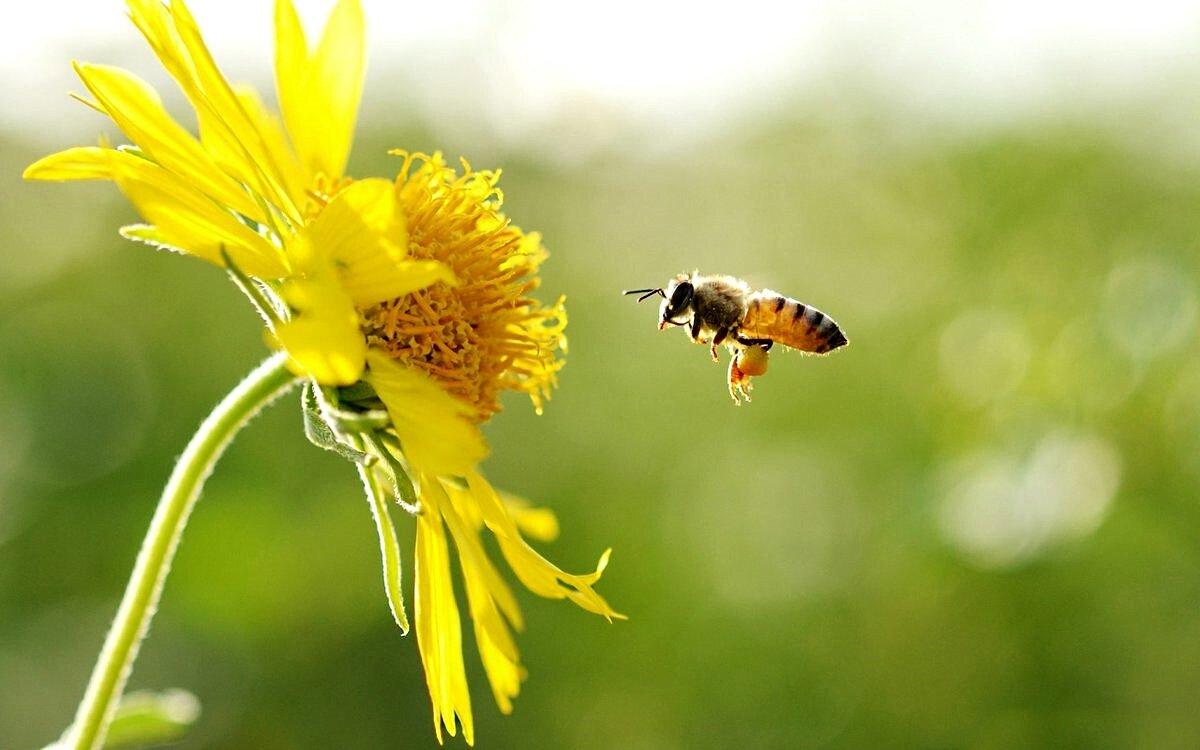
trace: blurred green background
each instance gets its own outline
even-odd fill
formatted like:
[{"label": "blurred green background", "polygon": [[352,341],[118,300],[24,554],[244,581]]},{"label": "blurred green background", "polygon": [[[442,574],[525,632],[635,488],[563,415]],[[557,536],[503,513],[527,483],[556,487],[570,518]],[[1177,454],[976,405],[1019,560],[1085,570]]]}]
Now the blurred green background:
[{"label": "blurred green background", "polygon": [[[495,710],[473,647],[466,647],[480,748],[1200,747],[1200,507],[1200,362],[1195,359],[1200,162],[1156,143],[1154,112],[1138,106],[1087,114],[1057,113],[964,127],[931,127],[865,91],[836,100],[804,96],[663,156],[613,146],[569,162],[439,132],[403,109],[365,117],[351,171],[390,174],[385,148],[438,149],[504,167],[508,211],[521,226],[542,231],[553,258],[545,265],[543,296],[569,295],[571,351],[559,390],[541,418],[517,397],[486,428],[494,451],[485,468],[496,484],[555,508],[564,534],[543,551],[568,569],[586,570],[607,545],[616,551],[600,589],[631,621],[611,625],[564,604],[522,595],[529,626],[519,643],[531,675],[510,718]],[[134,217],[110,185],[23,185],[23,165],[64,141],[0,138],[0,748],[37,747],[55,738],[71,718],[170,465],[208,409],[264,355],[259,322],[217,269],[121,241],[114,230]],[[295,397],[260,416],[223,459],[191,521],[131,688],[187,687],[201,699],[204,713],[180,748],[436,747],[415,639],[400,637],[385,606],[372,521],[350,466],[306,443]],[[820,307],[841,322],[852,346],[826,359],[777,354],[751,405],[732,406],[723,371],[678,331],[655,332],[655,311],[618,294],[693,269],[737,274]],[[397,514],[409,551],[412,526]]]}]

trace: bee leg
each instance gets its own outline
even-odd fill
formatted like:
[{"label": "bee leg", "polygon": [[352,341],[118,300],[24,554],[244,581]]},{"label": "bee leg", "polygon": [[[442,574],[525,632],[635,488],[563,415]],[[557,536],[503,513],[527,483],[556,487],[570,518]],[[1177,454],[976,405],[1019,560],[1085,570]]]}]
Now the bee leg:
[{"label": "bee leg", "polygon": [[730,396],[736,405],[741,405],[741,399],[739,398],[742,376],[736,364],[737,359],[736,355],[731,358],[729,365],[728,380],[728,388]]},{"label": "bee leg", "polygon": [[752,388],[750,377],[739,368],[739,358],[736,354],[730,359],[728,375],[728,387],[730,395],[736,405],[740,406],[743,400],[750,402],[750,392]]},{"label": "bee leg", "polygon": [[721,344],[726,338],[729,332],[729,328],[720,328],[715,334],[711,342],[710,351],[713,362],[719,362],[719,358],[717,352],[717,346]]},{"label": "bee leg", "polygon": [[703,342],[700,336],[700,332],[702,323],[698,316],[693,316],[690,328],[690,336],[693,342],[699,344]]},{"label": "bee leg", "polygon": [[735,335],[735,340],[739,343],[745,346],[750,346],[755,345],[759,346],[765,351],[769,351],[773,345],[774,341],[770,339],[756,339],[743,337],[739,335]]}]

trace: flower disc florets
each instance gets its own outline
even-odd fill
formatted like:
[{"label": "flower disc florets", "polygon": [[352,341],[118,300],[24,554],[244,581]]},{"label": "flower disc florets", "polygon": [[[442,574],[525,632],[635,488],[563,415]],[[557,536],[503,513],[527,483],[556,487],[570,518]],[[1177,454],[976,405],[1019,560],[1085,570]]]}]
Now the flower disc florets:
[{"label": "flower disc florets", "polygon": [[464,160],[462,174],[446,165],[439,153],[431,156],[394,152],[404,158],[397,182],[397,197],[407,221],[409,257],[419,260],[435,260],[447,265],[459,281],[456,285],[439,283],[363,310],[368,345],[384,351],[395,360],[426,372],[472,406],[480,422],[499,410],[499,394],[507,389],[527,393],[539,412],[563,363],[556,354],[565,349],[566,316],[562,298],[548,308],[529,295],[538,285],[537,269],[546,256],[537,233],[525,234],[500,213],[502,194],[497,186],[500,171],[473,171]]}]

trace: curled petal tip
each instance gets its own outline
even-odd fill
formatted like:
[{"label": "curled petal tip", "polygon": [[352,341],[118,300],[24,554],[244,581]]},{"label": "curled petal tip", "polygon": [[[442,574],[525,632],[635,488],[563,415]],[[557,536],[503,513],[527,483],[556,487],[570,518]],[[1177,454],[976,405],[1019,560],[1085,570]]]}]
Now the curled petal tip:
[{"label": "curled petal tip", "polygon": [[598,574],[603,572],[607,566],[612,552],[612,548],[607,548],[602,554],[597,565],[596,573]]}]

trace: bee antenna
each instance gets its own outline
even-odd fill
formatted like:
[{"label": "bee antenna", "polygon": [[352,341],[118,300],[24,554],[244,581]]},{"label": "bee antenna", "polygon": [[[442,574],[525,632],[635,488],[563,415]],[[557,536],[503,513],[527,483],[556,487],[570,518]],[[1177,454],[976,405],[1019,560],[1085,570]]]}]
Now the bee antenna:
[{"label": "bee antenna", "polygon": [[665,299],[666,297],[664,290],[660,288],[647,289],[641,289],[627,290],[623,291],[623,295],[641,294],[637,301],[639,303],[657,294],[661,296]]}]

